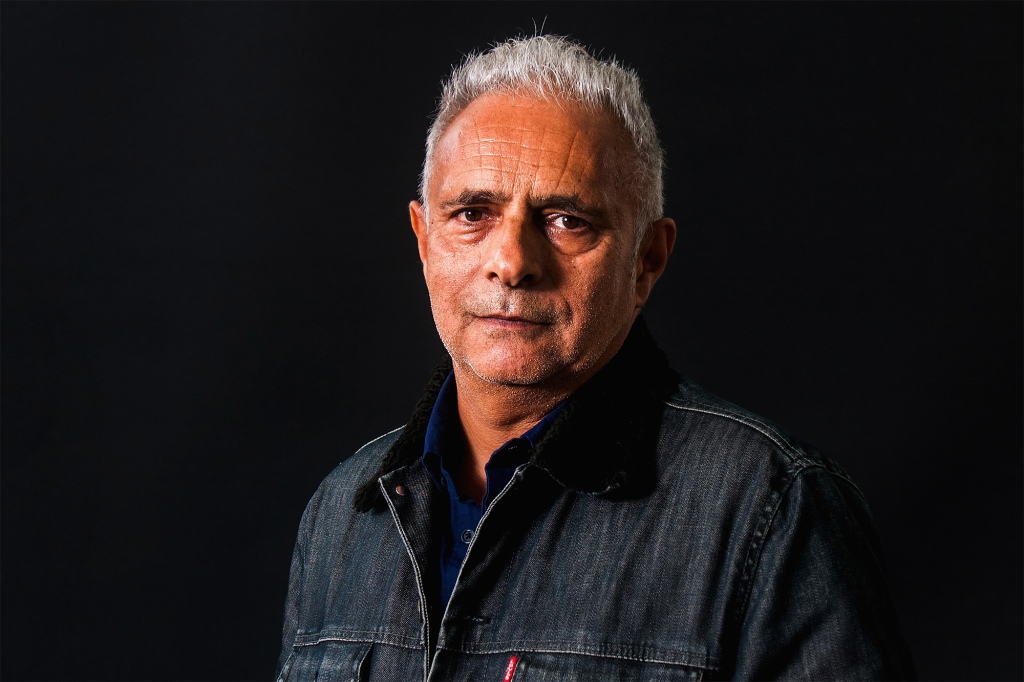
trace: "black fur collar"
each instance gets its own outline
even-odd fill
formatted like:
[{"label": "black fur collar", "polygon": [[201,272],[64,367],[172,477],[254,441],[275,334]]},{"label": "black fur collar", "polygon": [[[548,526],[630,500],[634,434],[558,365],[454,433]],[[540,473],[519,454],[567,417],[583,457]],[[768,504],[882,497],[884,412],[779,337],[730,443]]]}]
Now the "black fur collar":
[{"label": "black fur collar", "polygon": [[[667,359],[652,338],[641,315],[617,355],[588,382],[574,393],[538,443],[530,461],[546,471],[553,479],[566,488],[581,493],[633,497],[643,495],[654,482],[654,453],[661,410],[660,402],[674,390],[679,378],[669,367]],[[421,459],[427,425],[438,391],[453,366],[449,358],[436,368],[406,427],[387,453],[377,472],[358,489],[354,501],[355,510],[363,512],[385,506],[377,478]]]}]

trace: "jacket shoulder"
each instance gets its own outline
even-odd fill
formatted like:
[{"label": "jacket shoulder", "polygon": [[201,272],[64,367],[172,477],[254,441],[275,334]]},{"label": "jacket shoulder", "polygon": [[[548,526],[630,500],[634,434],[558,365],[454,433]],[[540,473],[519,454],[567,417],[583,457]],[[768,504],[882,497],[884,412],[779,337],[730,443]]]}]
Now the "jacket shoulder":
[{"label": "jacket shoulder", "polygon": [[373,478],[388,451],[401,435],[406,426],[402,426],[386,433],[361,446],[356,452],[339,463],[323,480],[307,505],[302,524],[304,528],[315,519],[322,507],[348,512],[351,508],[357,489],[368,480]]},{"label": "jacket shoulder", "polygon": [[664,418],[667,423],[683,429],[683,423],[698,424],[701,429],[711,429],[718,435],[717,441],[727,448],[731,442],[741,451],[733,453],[738,456],[751,455],[755,452],[765,453],[780,459],[779,463],[794,473],[812,467],[820,467],[829,473],[849,481],[849,475],[835,462],[821,453],[811,445],[790,433],[772,421],[734,404],[714,394],[688,378],[682,376],[674,393],[665,399],[666,408]]},{"label": "jacket shoulder", "polygon": [[374,473],[390,448],[398,440],[406,426],[401,426],[386,433],[368,442],[359,448],[351,456],[340,462],[324,480],[323,485],[336,485],[349,483],[354,486],[364,481]]}]

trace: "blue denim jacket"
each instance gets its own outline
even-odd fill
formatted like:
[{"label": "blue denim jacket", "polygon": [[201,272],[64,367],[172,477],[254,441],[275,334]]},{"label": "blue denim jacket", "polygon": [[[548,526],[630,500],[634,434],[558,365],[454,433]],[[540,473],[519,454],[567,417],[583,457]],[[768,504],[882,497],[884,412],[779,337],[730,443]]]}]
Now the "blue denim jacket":
[{"label": "blue denim jacket", "polygon": [[762,419],[724,401],[672,373],[640,321],[615,359],[572,397],[531,454],[483,515],[446,610],[438,606],[438,537],[448,514],[420,458],[427,418],[448,366],[440,367],[408,425],[364,446],[326,478],[304,511],[293,559],[278,676],[282,680],[529,680],[876,679],[911,677],[913,672],[886,586],[874,526],[861,493],[837,465]]}]

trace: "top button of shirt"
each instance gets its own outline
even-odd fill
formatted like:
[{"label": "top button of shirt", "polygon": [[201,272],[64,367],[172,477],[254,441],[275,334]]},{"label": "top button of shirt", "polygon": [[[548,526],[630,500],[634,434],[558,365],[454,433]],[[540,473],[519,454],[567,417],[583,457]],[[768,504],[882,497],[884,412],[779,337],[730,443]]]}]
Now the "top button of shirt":
[{"label": "top button of shirt", "polygon": [[461,535],[461,539],[464,543],[469,544],[472,539],[474,533],[472,529],[465,529]]}]

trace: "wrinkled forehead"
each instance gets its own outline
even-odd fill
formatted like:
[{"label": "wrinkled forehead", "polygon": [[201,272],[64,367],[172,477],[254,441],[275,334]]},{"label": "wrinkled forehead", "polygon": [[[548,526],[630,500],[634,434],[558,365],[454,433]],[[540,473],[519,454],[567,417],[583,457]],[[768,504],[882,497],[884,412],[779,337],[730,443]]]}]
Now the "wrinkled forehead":
[{"label": "wrinkled forehead", "polygon": [[511,196],[575,195],[606,204],[614,203],[621,184],[621,161],[626,141],[623,131],[611,115],[566,102],[542,100],[528,97],[489,94],[475,100],[459,114],[439,140],[435,149],[428,201],[470,189],[487,189]]}]

